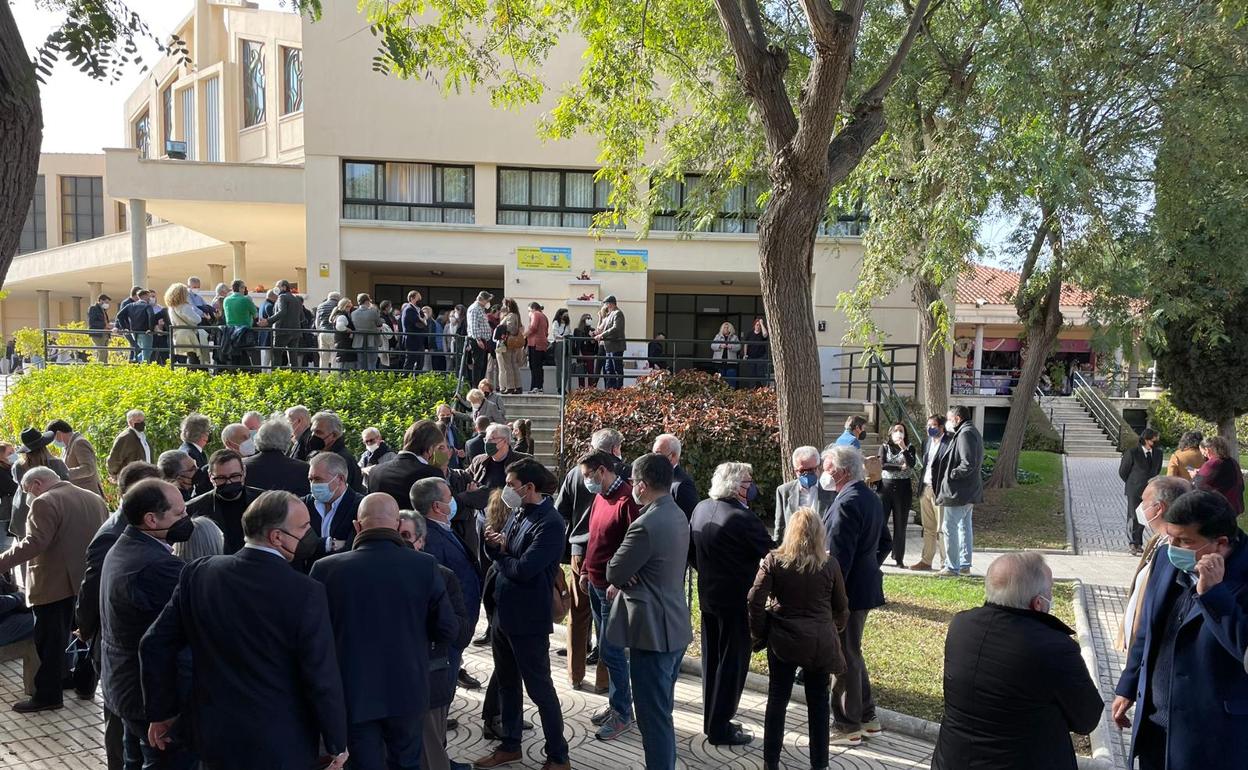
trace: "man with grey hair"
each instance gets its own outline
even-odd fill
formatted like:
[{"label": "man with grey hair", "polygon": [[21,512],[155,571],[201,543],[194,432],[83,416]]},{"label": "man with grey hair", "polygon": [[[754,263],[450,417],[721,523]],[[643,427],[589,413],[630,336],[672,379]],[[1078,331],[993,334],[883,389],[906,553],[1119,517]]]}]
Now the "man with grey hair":
[{"label": "man with grey hair", "polygon": [[307,477],[311,492],[303,498],[310,516],[314,529],[320,536],[317,547],[310,561],[295,564],[306,570],[314,561],[327,555],[351,549],[356,532],[355,527],[359,506],[365,496],[350,487],[347,480],[350,467],[338,454],[323,452],[312,456],[308,464]]},{"label": "man with grey hair", "polygon": [[1088,734],[1097,726],[1104,711],[1104,702],[1084,663],[1072,630],[1051,614],[1053,593],[1052,574],[1040,553],[1016,552],[997,557],[988,568],[985,583],[985,605],[956,614],[950,624],[945,645],[944,686],[945,711],[932,763],[933,770],[985,770],[1006,767],[1022,770],[1074,770],[1077,766],[1070,733]]},{"label": "man with grey hair", "polygon": [[[323,302],[317,305],[314,317],[314,326],[318,333],[317,344],[319,355],[319,360],[318,364],[321,371],[331,371],[334,360],[334,327],[330,320],[331,315],[342,298],[341,292],[331,291]],[[304,456],[298,459],[306,459]]]},{"label": "man with grey hair", "polygon": [[361,433],[361,439],[366,451],[360,457],[358,463],[366,477],[373,467],[395,459],[396,454],[384,440],[380,431],[377,427],[371,426],[364,429]]},{"label": "man with grey hair", "polygon": [[862,652],[862,637],[869,611],[885,603],[880,566],[892,549],[892,538],[885,524],[882,504],[879,496],[864,482],[864,461],[860,450],[848,444],[838,444],[828,448],[822,455],[824,473],[819,485],[826,491],[830,488],[836,490],[836,499],[822,516],[828,540],[828,550],[837,560],[844,578],[851,616],[840,636],[847,667],[844,674],[834,676],[831,700],[833,721],[832,746],[860,746],[864,737],[879,734],[882,730],[872,695],[869,675]]},{"label": "man with grey hair", "polygon": [[152,454],[145,430],[146,425],[144,411],[132,408],[126,414],[126,427],[115,439],[106,461],[110,481],[116,482],[116,477],[125,466],[135,461],[151,462]]},{"label": "man with grey hair", "polygon": [[284,490],[302,497],[309,494],[308,463],[289,457],[286,453],[292,443],[292,429],[285,417],[279,413],[260,425],[253,438],[257,454],[244,458],[244,465],[252,486],[266,490]]},{"label": "man with grey hair", "polygon": [[1164,515],[1178,498],[1194,489],[1191,482],[1179,476],[1155,476],[1148,481],[1143,491],[1141,502],[1133,513],[1149,538],[1143,549],[1132,584],[1132,590],[1126,606],[1116,642],[1117,649],[1128,653],[1130,645],[1136,637],[1146,596],[1146,589],[1155,559],[1165,537],[1165,522]]},{"label": "man with grey hair", "polygon": [[348,465],[347,476],[349,487],[363,494],[366,490],[363,480],[363,475],[352,452],[347,448],[344,428],[339,416],[334,411],[325,410],[315,413],[311,420],[311,436],[308,446],[310,453],[329,452],[339,455]]},{"label": "man with grey hair", "polygon": [[498,489],[505,486],[506,468],[521,459],[529,458],[531,456],[512,449],[512,431],[509,425],[495,422],[486,429],[485,440],[485,453],[474,458],[467,469],[472,479],[481,489]]},{"label": "man with grey hair", "polygon": [[680,463],[682,452],[682,443],[675,434],[665,433],[656,437],[652,447],[652,452],[664,456],[673,467],[673,478],[670,493],[673,500],[689,519],[700,498],[696,484]]},{"label": "man with grey hair", "polygon": [[250,435],[254,437],[255,434],[264,420],[264,416],[259,411],[251,410],[244,413],[240,421],[247,429]]},{"label": "man with grey hair", "polygon": [[274,367],[287,366],[297,369],[300,356],[294,349],[300,347],[301,329],[303,321],[303,298],[294,292],[289,281],[284,279],[276,282],[273,289],[278,293],[270,321],[274,330],[273,345],[274,352],[272,362]]},{"label": "man with grey hair", "polygon": [[758,494],[750,464],[731,462],[719,465],[713,474],[709,498],[695,508],[690,522],[702,615],[701,634],[703,670],[704,731],[712,745],[745,745],[754,738],[732,720],[737,710],[748,671],[751,643],[747,605],[747,596],[762,557],[772,549],[774,544],[761,520],[749,507]]},{"label": "man with grey hair", "polygon": [[308,445],[312,435],[310,430],[311,424],[311,414],[307,407],[302,405],[296,405],[287,409],[285,415],[292,428],[292,442],[286,453],[292,458],[306,461],[310,453]]},{"label": "man with grey hair", "polygon": [[232,423],[223,428],[221,435],[221,440],[224,448],[238,453],[241,457],[246,458],[254,455],[256,451],[254,441],[251,437],[250,432],[243,423]]},{"label": "man with grey hair", "polygon": [[193,459],[186,453],[180,450],[167,450],[160,455],[156,464],[160,471],[162,479],[172,484],[178,488],[184,502],[189,501],[195,492],[194,488],[196,476],[198,471]]},{"label": "man with grey hair", "polygon": [[819,513],[826,511],[835,498],[835,491],[822,489],[818,483],[820,475],[821,463],[819,450],[812,446],[801,446],[794,451],[791,458],[794,479],[777,487],[775,494],[775,539],[777,543],[783,542],[787,521],[799,508],[808,507]]},{"label": "man with grey hair", "polygon": [[194,486],[196,494],[201,494],[211,489],[206,468],[208,458],[204,450],[211,439],[212,427],[211,421],[205,416],[195,411],[183,418],[180,428],[182,443],[178,448],[189,456],[195,463],[197,470]]}]

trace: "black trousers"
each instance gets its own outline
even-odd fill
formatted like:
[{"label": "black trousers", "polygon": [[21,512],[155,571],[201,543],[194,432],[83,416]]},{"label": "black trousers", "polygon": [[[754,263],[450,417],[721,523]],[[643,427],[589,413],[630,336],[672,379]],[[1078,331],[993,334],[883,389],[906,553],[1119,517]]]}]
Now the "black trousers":
[{"label": "black trousers", "polygon": [[[769,670],[768,698],[765,713],[764,758],[767,762],[779,763],[783,748],[787,707],[791,697],[797,665],[778,658],[769,648],[768,652]],[[810,767],[823,768],[828,765],[830,703],[829,698],[830,676],[828,672],[803,669],[804,685],[808,710],[808,726],[810,746]]]},{"label": "black trousers", "polygon": [[702,608],[702,637],[704,732],[711,741],[725,741],[732,732],[730,721],[736,714],[748,671],[751,643],[746,604],[731,610]]},{"label": "black trousers", "polygon": [[422,767],[423,735],[425,712],[421,711],[413,714],[351,724],[348,727],[348,748],[351,767],[355,770],[418,770]]},{"label": "black trousers", "polygon": [[530,388],[539,389],[544,388],[544,365],[545,351],[540,351],[533,347],[528,347],[528,360],[531,376]]},{"label": "black trousers", "polygon": [[1142,548],[1144,527],[1139,522],[1136,516],[1135,511],[1142,501],[1142,497],[1135,495],[1127,495],[1127,531],[1129,544]]},{"label": "black trousers", "polygon": [[56,602],[34,606],[35,625],[33,632],[33,640],[40,659],[40,666],[34,678],[35,690],[34,701],[41,704],[62,702],[65,654],[73,624],[75,598],[71,596]]},{"label": "black trousers", "polygon": [[492,648],[504,734],[499,748],[503,751],[521,751],[523,712],[523,696],[525,691],[538,710],[545,741],[545,754],[548,760],[558,763],[568,762],[568,745],[563,734],[563,721],[561,707],[551,676],[549,650],[549,635],[543,634],[509,635],[495,628],[492,638]]},{"label": "black trousers", "polygon": [[892,559],[899,564],[904,560],[906,541],[906,528],[913,497],[913,493],[910,479],[883,479],[881,494],[886,521],[891,514],[893,534]]},{"label": "black trousers", "polygon": [[124,732],[124,720],[104,706],[103,710],[104,730],[104,744],[108,770],[124,770],[123,742]]},{"label": "black trousers", "polygon": [[468,352],[471,356],[471,386],[475,388],[477,384],[485,377],[490,356],[489,350],[479,347],[478,340],[474,338],[467,338],[465,343],[468,347]]}]

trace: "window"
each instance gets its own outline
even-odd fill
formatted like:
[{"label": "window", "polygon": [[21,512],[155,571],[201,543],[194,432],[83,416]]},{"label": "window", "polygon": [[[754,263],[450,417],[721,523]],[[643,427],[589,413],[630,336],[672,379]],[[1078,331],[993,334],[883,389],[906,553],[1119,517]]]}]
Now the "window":
[{"label": "window", "polygon": [[343,217],[349,219],[446,223],[475,223],[473,187],[473,168],[469,166],[449,166],[421,163],[346,161],[343,168]]},{"label": "window", "polygon": [[161,110],[162,127],[161,144],[159,155],[165,155],[168,141],[173,140],[173,94],[172,83],[163,89],[161,96],[161,101],[162,105]]},{"label": "window", "polygon": [[215,76],[204,80],[204,87],[206,160],[210,162],[218,162],[222,160],[221,127],[221,116],[220,78]]},{"label": "window", "polygon": [[757,204],[758,199],[767,189],[762,182],[752,182],[729,189],[716,214],[704,222],[700,210],[711,202],[705,199],[713,191],[701,189],[701,175],[686,175],[684,180],[665,180],[659,183],[659,204],[650,228],[659,231],[694,230],[705,232],[736,233],[756,233],[761,212]]},{"label": "window", "polygon": [[33,197],[22,230],[17,253],[20,254],[47,249],[46,236],[47,225],[46,220],[46,190],[45,179],[44,175],[38,175],[35,184]]},{"label": "window", "polygon": [[84,177],[66,176],[60,177],[61,195],[62,243],[68,244],[104,235],[104,213],[102,183],[102,177]]},{"label": "window", "polygon": [[590,228],[595,213],[608,210],[610,184],[604,180],[594,181],[594,172],[588,171],[500,168],[498,172],[498,201],[497,224],[509,225]]},{"label": "window", "polygon": [[187,160],[196,160],[196,151],[195,124],[196,120],[195,89],[191,86],[183,89],[177,94],[180,105],[182,131],[181,135],[187,146],[186,150]]},{"label": "window", "polygon": [[117,214],[118,232],[124,232],[128,230],[127,213],[127,203],[118,201],[116,204]]},{"label": "window", "polygon": [[826,219],[821,222],[818,231],[818,235],[839,236],[859,236],[864,235],[869,223],[869,217],[865,212],[856,216],[852,215],[842,215],[834,220]]},{"label": "window", "polygon": [[144,112],[134,123],[134,146],[139,152],[140,158],[148,158],[150,149],[150,116],[148,112]]},{"label": "window", "polygon": [[264,46],[262,42],[243,40],[241,44],[242,55],[244,108],[243,123],[245,129],[265,122],[265,91]]},{"label": "window", "polygon": [[302,110],[302,58],[301,49],[295,48],[281,47],[283,67],[283,115],[294,113]]},{"label": "window", "polygon": [[762,297],[757,295],[681,294],[654,294],[653,329],[655,333],[663,332],[669,341],[665,344],[668,355],[676,357],[675,368],[682,369],[692,367],[714,372],[710,342],[719,331],[723,322],[732,323],[736,334],[741,335],[751,330],[754,318],[764,316]]}]

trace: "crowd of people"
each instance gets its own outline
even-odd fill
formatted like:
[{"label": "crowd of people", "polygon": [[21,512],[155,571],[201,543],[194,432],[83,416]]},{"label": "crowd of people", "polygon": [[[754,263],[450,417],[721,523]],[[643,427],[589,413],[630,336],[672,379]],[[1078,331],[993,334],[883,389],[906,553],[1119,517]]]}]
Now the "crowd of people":
[{"label": "crowd of people", "polygon": [[[830,747],[858,747],[883,732],[862,640],[871,612],[885,603],[882,563],[904,559],[904,514],[915,494],[902,483],[921,478],[925,570],[941,555],[947,576],[971,571],[971,512],[981,496],[982,442],[965,406],[931,417],[922,447],[911,447],[904,428],[892,430],[877,457],[863,458],[866,420],[852,417],[836,443],[793,452],[794,479],[777,488],[774,531],[750,507],[761,493],[748,463],[726,462],[713,469],[705,496],[683,465],[680,437],[663,433],[641,457],[625,461],[625,435],[599,429],[561,480],[529,453],[522,421],[508,425],[499,393],[484,379],[474,391],[472,416],[439,405],[432,419],[416,420],[393,446],[375,425],[358,429],[364,453],[354,456],[340,415],[298,405],[269,416],[251,410],[219,431],[199,413],[183,417],[179,448],[155,454],[142,411],[131,410],[103,463],[121,498],[111,513],[105,503],[95,448],[63,419],[22,433],[19,447],[0,443],[0,461],[12,468],[9,530],[17,541],[0,556],[0,574],[16,568],[18,579],[0,586],[0,644],[29,636],[40,655],[32,694],[12,707],[21,714],[62,708],[65,688],[86,699],[102,689],[109,768],[255,767],[462,768],[469,764],[448,755],[446,736],[468,714],[450,714],[456,688],[484,688],[480,724],[495,748],[470,766],[503,768],[523,760],[525,694],[536,707],[547,770],[571,768],[566,726],[551,667],[551,628],[567,617],[567,683],[607,696],[585,726],[604,742],[639,730],[647,769],[676,767],[675,684],[694,632],[687,581],[693,569],[700,608],[703,732],[712,745],[741,746],[756,740],[736,718],[752,651],[766,651],[770,679],[762,742],[765,768],[780,768],[787,708],[796,683],[807,693],[810,767],[827,768]],[[1135,744],[1143,768],[1228,767],[1227,756],[1242,758],[1239,703],[1248,702],[1248,557],[1228,499],[1174,476],[1147,479],[1134,517],[1149,534],[1122,639],[1129,656],[1112,712],[1123,727],[1135,702]],[[932,766],[940,768],[1074,768],[1070,733],[1091,731],[1105,708],[1067,627],[1052,616],[1052,575],[1039,554],[1000,555],[986,571],[986,605],[954,617],[945,651],[945,715]],[[485,684],[463,667],[469,645],[488,646],[494,664]],[[1157,467],[1155,436],[1147,432],[1123,469]],[[72,639],[90,649],[76,664],[63,653]]]}]

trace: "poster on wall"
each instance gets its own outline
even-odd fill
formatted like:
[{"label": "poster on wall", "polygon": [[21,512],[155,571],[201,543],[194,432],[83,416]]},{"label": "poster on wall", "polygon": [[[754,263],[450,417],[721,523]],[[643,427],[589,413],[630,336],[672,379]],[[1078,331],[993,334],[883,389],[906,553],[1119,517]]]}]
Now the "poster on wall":
[{"label": "poster on wall", "polygon": [[648,268],[648,251],[644,249],[596,249],[594,253],[594,269],[598,272],[646,272]]},{"label": "poster on wall", "polygon": [[566,271],[571,270],[572,260],[572,252],[570,248],[556,247],[517,247],[516,251],[517,263],[517,268],[527,270],[543,270]]}]

